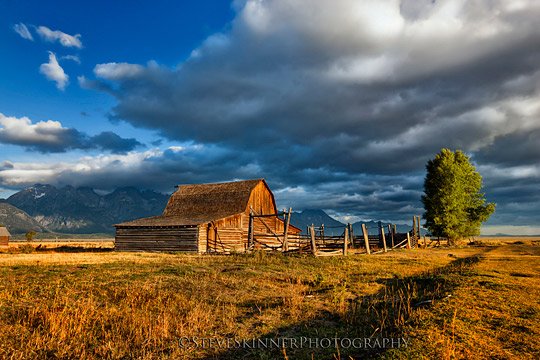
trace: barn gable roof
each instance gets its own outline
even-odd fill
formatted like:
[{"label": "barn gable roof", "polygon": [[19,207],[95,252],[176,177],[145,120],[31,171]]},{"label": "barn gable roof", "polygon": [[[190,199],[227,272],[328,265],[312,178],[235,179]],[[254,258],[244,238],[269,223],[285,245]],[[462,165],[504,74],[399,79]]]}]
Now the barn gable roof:
[{"label": "barn gable roof", "polygon": [[177,191],[172,195],[163,213],[164,216],[188,216],[198,218],[202,216],[217,219],[223,218],[240,213],[245,211],[252,191],[263,179],[256,180],[251,180],[223,183],[184,185],[179,187]]},{"label": "barn gable roof", "polygon": [[264,179],[250,180],[220,183],[180,185],[177,191],[172,194],[162,215],[153,217],[140,219],[119,224],[116,226],[159,226],[182,225],[195,225],[232,216],[246,211],[250,196],[254,188],[261,182],[268,188]]},{"label": "barn gable roof", "polygon": [[0,227],[0,236],[9,236],[7,237],[11,236],[11,235],[7,229],[6,227]]}]

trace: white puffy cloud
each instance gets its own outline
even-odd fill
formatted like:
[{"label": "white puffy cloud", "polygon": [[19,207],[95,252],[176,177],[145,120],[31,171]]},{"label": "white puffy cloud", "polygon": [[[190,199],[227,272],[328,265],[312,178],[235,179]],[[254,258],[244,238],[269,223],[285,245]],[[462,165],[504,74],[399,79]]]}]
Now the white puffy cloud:
[{"label": "white puffy cloud", "polygon": [[26,39],[32,41],[34,40],[32,35],[27,26],[23,23],[18,23],[13,26],[13,30],[24,39]]},{"label": "white puffy cloud", "polygon": [[114,153],[124,153],[143,145],[135,139],[131,138],[123,138],[110,131],[105,131],[93,136],[89,136],[72,128],[63,127],[59,121],[48,120],[34,123],[27,117],[18,118],[6,116],[0,112],[0,143],[22,146],[28,149],[44,153],[53,152],[64,152],[70,149],[98,149],[110,151]]},{"label": "white puffy cloud", "polygon": [[57,145],[62,143],[62,134],[69,129],[64,128],[60,122],[51,120],[44,121],[40,121],[34,124],[28,117],[17,118],[5,116],[4,114],[0,113],[0,142],[3,142],[15,144],[26,144]]},{"label": "white puffy cloud", "polygon": [[108,63],[104,64],[99,64],[95,66],[94,71],[95,75],[101,78],[111,80],[123,79],[127,79],[135,76],[141,73],[144,68],[140,65],[125,63]]},{"label": "white puffy cloud", "polygon": [[65,73],[63,69],[59,64],[57,60],[56,56],[53,52],[49,52],[49,63],[44,63],[40,65],[40,71],[48,80],[56,82],[56,85],[59,90],[64,90],[69,82],[69,76]]},{"label": "white puffy cloud", "polygon": [[45,26],[38,26],[36,31],[41,37],[43,39],[50,42],[59,42],[62,46],[67,47],[74,47],[79,49],[83,47],[81,40],[81,35],[79,34],[74,35],[70,35],[58,30],[52,30]]}]

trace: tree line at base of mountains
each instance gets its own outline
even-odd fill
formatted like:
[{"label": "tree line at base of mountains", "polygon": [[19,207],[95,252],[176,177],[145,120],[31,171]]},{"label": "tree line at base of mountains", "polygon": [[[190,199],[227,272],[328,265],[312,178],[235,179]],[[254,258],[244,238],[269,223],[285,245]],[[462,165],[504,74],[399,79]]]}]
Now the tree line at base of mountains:
[{"label": "tree line at base of mountains", "polygon": [[481,224],[486,221],[495,210],[495,204],[486,202],[485,195],[481,193],[482,185],[482,177],[476,170],[475,166],[471,163],[469,157],[459,150],[454,152],[448,149],[442,149],[433,159],[428,161],[426,168],[427,172],[424,183],[424,194],[421,199],[425,209],[424,217],[425,225],[433,236],[448,238],[452,245],[459,239],[479,235]]}]

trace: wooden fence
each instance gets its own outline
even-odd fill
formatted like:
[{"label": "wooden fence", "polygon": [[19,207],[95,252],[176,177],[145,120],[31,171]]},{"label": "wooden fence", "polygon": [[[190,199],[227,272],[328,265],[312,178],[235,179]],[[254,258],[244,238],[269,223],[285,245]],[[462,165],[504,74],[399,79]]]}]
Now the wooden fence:
[{"label": "wooden fence", "polygon": [[307,234],[288,234],[291,214],[291,208],[288,212],[278,214],[284,216],[284,233],[280,234],[266,232],[262,233],[255,233],[253,227],[254,219],[262,216],[251,213],[250,220],[248,250],[267,250],[280,251],[286,253],[311,253],[316,256],[346,255],[351,252],[356,253],[376,254],[399,248],[405,248],[409,249],[418,247],[420,238],[420,216],[414,216],[412,230],[406,233],[397,233],[395,224],[384,226],[379,222],[378,235],[370,235],[365,224],[362,224],[361,234],[355,235],[351,223],[341,227],[333,227],[343,229],[341,235],[325,235],[325,230],[330,228],[323,225],[315,227],[313,224],[307,228]]}]

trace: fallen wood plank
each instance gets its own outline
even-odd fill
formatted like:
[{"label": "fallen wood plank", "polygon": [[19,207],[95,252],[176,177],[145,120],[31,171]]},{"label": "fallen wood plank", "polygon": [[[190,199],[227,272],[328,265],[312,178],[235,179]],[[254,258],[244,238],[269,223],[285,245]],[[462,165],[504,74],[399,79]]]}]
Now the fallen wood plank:
[{"label": "fallen wood plank", "polygon": [[337,251],[333,251],[329,252],[323,251],[317,251],[315,254],[315,256],[319,257],[330,256],[339,256],[343,255],[342,249]]}]

